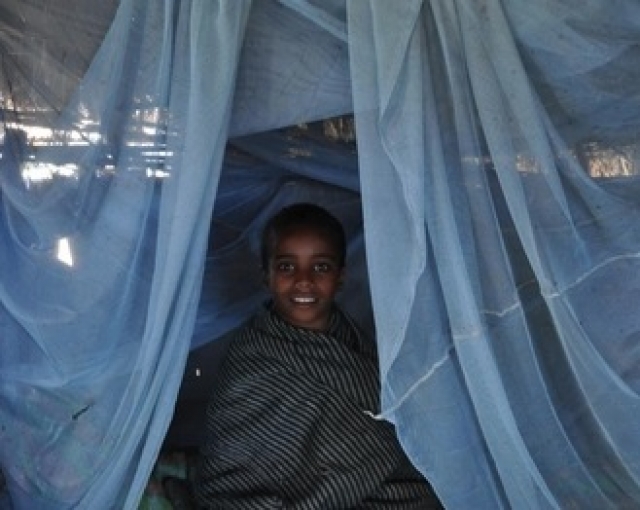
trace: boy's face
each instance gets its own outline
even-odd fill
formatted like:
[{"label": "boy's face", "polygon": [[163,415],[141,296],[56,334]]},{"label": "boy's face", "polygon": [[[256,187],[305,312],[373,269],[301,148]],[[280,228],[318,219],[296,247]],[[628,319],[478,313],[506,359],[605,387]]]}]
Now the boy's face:
[{"label": "boy's face", "polygon": [[328,324],[335,295],[342,283],[343,271],[339,264],[339,255],[328,237],[315,230],[301,227],[281,233],[278,237],[269,258],[266,278],[268,287],[272,294],[276,312],[285,320],[295,326],[316,330],[325,330]]}]

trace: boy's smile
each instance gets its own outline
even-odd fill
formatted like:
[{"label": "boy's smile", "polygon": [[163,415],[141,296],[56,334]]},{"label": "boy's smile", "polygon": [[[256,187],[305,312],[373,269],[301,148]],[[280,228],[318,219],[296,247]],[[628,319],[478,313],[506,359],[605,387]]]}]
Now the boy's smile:
[{"label": "boy's smile", "polygon": [[279,236],[270,255],[267,274],[267,284],[272,294],[276,312],[285,320],[295,326],[317,330],[326,330],[332,309],[335,295],[342,282],[343,270],[339,262],[339,255],[330,240],[323,233],[313,229],[302,227],[282,232]]}]

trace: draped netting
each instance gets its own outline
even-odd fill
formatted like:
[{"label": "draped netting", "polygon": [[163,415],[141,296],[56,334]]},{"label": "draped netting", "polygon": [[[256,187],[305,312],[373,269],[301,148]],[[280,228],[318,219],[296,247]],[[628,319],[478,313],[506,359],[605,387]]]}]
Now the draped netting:
[{"label": "draped netting", "polygon": [[[170,421],[189,349],[222,337],[262,299],[256,255],[259,230],[265,219],[285,203],[307,199],[329,206],[344,222],[350,235],[349,284],[341,300],[372,331],[367,303],[372,303],[382,380],[382,417],[394,422],[407,453],[429,480],[447,508],[634,508],[640,505],[640,315],[640,183],[638,178],[640,121],[640,4],[631,0],[449,0],[429,1],[199,0],[110,0],[97,6],[75,0],[2,0],[0,7],[0,98],[3,127],[0,172],[0,462],[15,508],[131,508],[136,506]],[[357,140],[319,137],[317,120],[352,115]]]}]

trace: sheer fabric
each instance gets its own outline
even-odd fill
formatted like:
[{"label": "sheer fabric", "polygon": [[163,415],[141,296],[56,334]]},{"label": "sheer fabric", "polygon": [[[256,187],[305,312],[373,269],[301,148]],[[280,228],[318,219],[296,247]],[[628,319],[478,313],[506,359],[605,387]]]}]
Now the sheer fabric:
[{"label": "sheer fabric", "polygon": [[[631,61],[639,32],[634,3],[587,2],[581,6],[518,2],[444,2],[405,2],[401,11],[382,2],[348,4],[351,35],[356,41],[350,48],[362,187],[372,289],[384,377],[385,414],[396,421],[405,444],[449,507],[628,508],[638,505],[638,350],[634,340],[640,323],[632,310],[638,295],[638,195],[617,192],[593,170],[603,164],[631,183],[635,180],[637,128],[628,111],[637,112],[636,67]],[[616,171],[616,159],[607,149],[629,149],[625,172]],[[585,145],[597,143],[595,154],[586,154]],[[382,210],[375,206],[383,200],[393,205]]]},{"label": "sheer fabric", "polygon": [[[36,147],[36,134],[26,132],[26,146],[11,131],[14,122],[6,121],[2,168],[3,209],[0,250],[2,272],[0,329],[3,343],[1,362],[1,463],[17,508],[133,508],[137,503],[168,425],[188,350],[199,296],[209,224],[226,139],[239,52],[250,3],[154,2],[123,1],[88,71],[52,125],[42,126],[53,130],[46,146]],[[7,96],[5,105],[15,107],[19,122],[48,98],[33,90],[34,103],[10,104],[15,98]]]},{"label": "sheer fabric", "polygon": [[[351,286],[342,298],[366,323],[369,285],[381,363],[383,416],[395,422],[403,446],[448,508],[634,508],[640,504],[639,302],[638,139],[640,119],[640,6],[631,0],[531,2],[516,0],[368,1],[120,1],[90,9],[73,0],[43,2],[3,0],[0,30],[4,130],[0,174],[2,209],[0,220],[0,462],[17,508],[102,508],[135,506],[168,425],[189,348],[217,338],[242,320],[261,299],[254,256],[261,223],[282,204],[308,198],[335,209],[350,231]],[[272,129],[351,112],[356,119],[357,157],[352,143],[331,143]]]}]

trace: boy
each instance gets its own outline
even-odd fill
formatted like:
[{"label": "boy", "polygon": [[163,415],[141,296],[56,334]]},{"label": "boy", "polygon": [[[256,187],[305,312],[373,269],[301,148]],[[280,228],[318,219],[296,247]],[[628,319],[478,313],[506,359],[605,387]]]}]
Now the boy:
[{"label": "boy", "polygon": [[196,493],[199,504],[206,508],[268,509],[272,508],[317,509],[381,508],[388,509],[418,509],[441,508],[427,483],[410,463],[400,447],[391,424],[372,418],[379,410],[379,388],[377,356],[373,342],[368,341],[333,301],[343,281],[346,250],[345,234],[339,221],[322,208],[312,204],[297,204],[285,208],[268,222],[263,232],[261,257],[265,281],[273,298],[240,331],[232,342],[207,411],[207,441],[204,448]]}]

